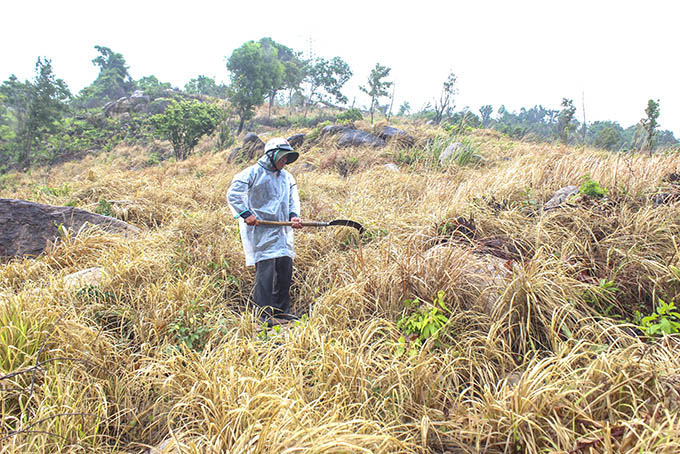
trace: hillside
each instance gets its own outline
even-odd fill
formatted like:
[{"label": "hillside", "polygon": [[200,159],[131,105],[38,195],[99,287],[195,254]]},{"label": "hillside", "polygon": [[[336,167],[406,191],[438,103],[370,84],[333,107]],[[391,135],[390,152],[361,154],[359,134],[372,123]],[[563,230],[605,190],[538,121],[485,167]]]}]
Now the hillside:
[{"label": "hillside", "polygon": [[[674,302],[680,293],[679,204],[673,203],[680,160],[678,153],[630,154],[514,140],[493,130],[476,130],[457,138],[437,127],[407,122],[398,125],[416,140],[411,148],[339,148],[327,137],[304,142],[299,160],[289,168],[300,187],[303,220],[353,219],[367,228],[361,238],[350,228],[306,228],[297,232],[292,307],[304,320],[281,328],[264,330],[248,312],[246,304],[255,273],[245,266],[238,230],[224,199],[232,177],[247,164],[227,162],[232,149],[215,150],[215,138],[205,138],[187,160],[175,163],[165,142],[148,147],[122,146],[26,174],[12,171],[0,179],[0,197],[79,207],[117,217],[142,229],[140,236],[127,238],[93,229],[67,233],[39,259],[16,259],[0,264],[0,381],[2,385],[0,453],[100,452],[107,453],[294,453],[549,453],[641,452],[672,453],[680,451],[680,364],[677,335],[658,336],[650,326],[680,321],[667,313],[645,323],[638,317],[653,314],[661,301]],[[64,276],[93,267],[102,268],[104,279],[94,285],[65,283]],[[555,192],[573,184],[582,190],[555,209],[543,210]],[[265,129],[257,133],[263,138],[304,133],[314,138],[318,129]],[[456,140],[466,152],[440,166],[437,155]],[[440,330],[423,333],[427,324]]]}]

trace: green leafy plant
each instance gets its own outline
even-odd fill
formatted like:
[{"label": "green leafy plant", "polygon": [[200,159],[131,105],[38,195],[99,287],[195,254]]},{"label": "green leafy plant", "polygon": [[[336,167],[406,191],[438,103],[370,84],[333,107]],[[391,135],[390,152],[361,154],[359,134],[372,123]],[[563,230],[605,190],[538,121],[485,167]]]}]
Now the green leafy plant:
[{"label": "green leafy plant", "polygon": [[101,198],[98,203],[97,207],[95,209],[95,213],[106,216],[113,217],[114,215],[112,210],[112,206],[110,202],[103,198]]},{"label": "green leafy plant", "polygon": [[39,186],[36,188],[38,192],[48,195],[58,197],[62,197],[70,195],[72,192],[72,188],[67,184],[65,183],[60,186],[56,187],[51,187],[47,185],[43,186]]},{"label": "green leafy plant", "polygon": [[217,106],[196,101],[183,101],[174,103],[167,108],[164,113],[152,116],[150,120],[156,133],[161,137],[168,140],[172,143],[176,161],[184,160],[192,151],[202,136],[211,134],[216,128],[222,117],[222,112]]},{"label": "green leafy plant", "polygon": [[607,188],[602,188],[597,181],[593,180],[589,175],[586,175],[582,178],[582,182],[579,189],[579,193],[586,196],[594,198],[601,198],[606,196],[608,192]]},{"label": "green leafy plant", "polygon": [[598,285],[587,290],[584,295],[584,300],[596,309],[601,314],[610,317],[616,318],[620,317],[619,315],[614,313],[616,302],[616,294],[621,290],[617,287],[615,282],[605,279],[600,279]]},{"label": "green leafy plant", "polygon": [[181,309],[178,313],[176,321],[170,325],[170,330],[174,335],[177,342],[185,344],[190,349],[200,351],[204,348],[207,338],[210,333],[210,329],[204,325],[204,307],[196,301],[192,301],[189,305],[187,309]]},{"label": "green leafy plant", "polygon": [[421,306],[420,308],[410,315],[404,315],[397,323],[397,327],[404,335],[400,336],[396,349],[395,354],[398,358],[408,351],[409,357],[413,357],[428,339],[434,339],[435,346],[441,346],[438,340],[440,330],[450,321],[448,316],[451,312],[444,302],[445,295],[445,291],[439,291],[431,306],[422,308],[422,301],[417,298],[413,300],[405,300],[406,307],[417,305]]},{"label": "green leafy plant", "polygon": [[363,120],[363,116],[359,110],[355,108],[351,108],[338,115],[337,119],[338,121],[349,122]]},{"label": "green leafy plant", "polygon": [[674,301],[667,303],[663,300],[659,298],[659,303],[655,312],[648,316],[643,317],[638,310],[635,313],[635,322],[642,331],[648,336],[654,336],[675,334],[680,332],[680,313],[677,312]]}]

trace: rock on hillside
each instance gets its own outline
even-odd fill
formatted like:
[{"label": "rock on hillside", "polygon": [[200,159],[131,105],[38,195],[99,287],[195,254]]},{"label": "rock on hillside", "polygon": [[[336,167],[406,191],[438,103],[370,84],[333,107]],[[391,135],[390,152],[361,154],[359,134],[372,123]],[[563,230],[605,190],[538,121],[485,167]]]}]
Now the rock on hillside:
[{"label": "rock on hillside", "polygon": [[391,126],[385,126],[378,135],[378,136],[386,142],[390,142],[395,143],[399,146],[403,148],[407,148],[413,146],[416,140],[405,131]]},{"label": "rock on hillside", "polygon": [[127,235],[133,235],[139,233],[140,229],[117,219],[92,213],[78,208],[53,206],[21,200],[9,199],[0,199],[0,257],[27,256],[36,256],[43,252],[49,242],[54,241],[59,235],[59,225],[76,232],[86,224],[94,224],[109,232]]}]

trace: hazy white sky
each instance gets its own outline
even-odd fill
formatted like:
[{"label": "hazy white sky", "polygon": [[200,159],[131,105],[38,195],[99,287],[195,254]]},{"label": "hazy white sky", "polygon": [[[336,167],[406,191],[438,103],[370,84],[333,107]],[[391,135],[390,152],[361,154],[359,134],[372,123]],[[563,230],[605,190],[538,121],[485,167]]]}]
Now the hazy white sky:
[{"label": "hazy white sky", "polygon": [[228,82],[225,60],[240,44],[267,36],[296,50],[310,52],[326,58],[338,56],[347,62],[355,74],[343,91],[360,106],[370,102],[358,89],[377,62],[392,69],[390,80],[395,81],[395,109],[406,100],[415,111],[440,94],[442,84],[451,70],[458,76],[457,110],[468,105],[475,113],[483,104],[493,104],[494,114],[502,103],[511,111],[539,104],[557,110],[563,97],[574,99],[579,121],[583,121],[583,98],[587,122],[612,119],[627,128],[640,120],[649,99],[660,100],[660,128],[672,130],[680,138],[680,91],[678,87],[678,24],[680,2],[673,0],[574,0],[567,2],[544,0],[410,1],[401,6],[395,1],[346,0],[341,2],[297,1],[171,1],[119,0],[115,2],[30,0],[5,4],[2,8],[0,82],[15,74],[21,79],[31,79],[38,55],[51,58],[56,75],[66,81],[74,94],[94,80],[99,70],[90,61],[98,55],[93,46],[103,45],[124,56],[134,79],[153,74],[161,80],[182,88],[189,79],[204,75]]}]

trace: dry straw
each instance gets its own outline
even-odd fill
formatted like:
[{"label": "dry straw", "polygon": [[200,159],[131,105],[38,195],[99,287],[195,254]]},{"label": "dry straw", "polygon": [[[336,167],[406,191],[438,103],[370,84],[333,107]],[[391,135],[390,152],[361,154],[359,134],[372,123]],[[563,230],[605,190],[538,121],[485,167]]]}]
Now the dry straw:
[{"label": "dry straw", "polygon": [[[644,339],[628,323],[636,309],[648,315],[660,298],[672,302],[678,296],[678,205],[653,206],[650,197],[673,188],[663,178],[680,167],[678,155],[631,156],[513,141],[487,130],[464,138],[483,159],[467,165],[437,163],[433,147],[455,140],[428,126],[405,125],[417,141],[412,149],[337,149],[328,138],[304,148],[300,160],[313,166],[294,168],[301,193],[304,219],[353,218],[368,229],[360,240],[351,229],[310,229],[297,233],[293,308],[307,318],[280,330],[263,331],[246,307],[254,276],[244,264],[237,228],[225,204],[225,192],[239,166],[227,163],[228,151],[210,152],[210,143],[185,162],[149,164],[142,148],[125,148],[28,175],[15,174],[0,195],[56,204],[72,203],[94,211],[104,199],[114,215],[144,229],[140,236],[126,239],[93,229],[67,235],[38,259],[15,259],[0,266],[0,453],[104,452],[271,453],[531,453],[680,452],[678,338]],[[396,321],[415,310],[430,310],[438,292],[444,290],[448,321],[437,336],[405,355],[396,354],[401,335]],[[606,200],[578,198],[545,213],[541,206],[561,187],[580,184],[586,175],[610,191]],[[63,284],[65,275],[91,267],[101,267],[107,276],[100,284],[74,289]],[[383,167],[392,161],[400,165],[399,173]]]}]

